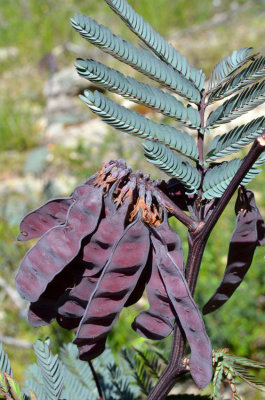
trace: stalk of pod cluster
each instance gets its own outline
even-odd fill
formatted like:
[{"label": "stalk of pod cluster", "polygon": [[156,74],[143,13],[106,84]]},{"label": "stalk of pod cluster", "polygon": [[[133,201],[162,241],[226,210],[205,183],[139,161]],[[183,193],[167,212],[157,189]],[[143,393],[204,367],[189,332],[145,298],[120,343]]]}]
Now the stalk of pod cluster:
[{"label": "stalk of pod cluster", "polygon": [[80,359],[91,360],[103,352],[108,334],[117,320],[122,309],[136,303],[142,296],[146,287],[149,309],[140,313],[134,320],[132,327],[140,336],[159,341],[171,334],[175,324],[179,324],[184,332],[191,351],[189,367],[192,376],[199,388],[205,387],[210,382],[212,375],[212,353],[210,341],[207,335],[202,318],[185,278],[183,253],[179,236],[168,224],[168,212],[156,196],[156,189],[167,187],[163,181],[152,181],[149,176],[139,171],[133,173],[123,160],[109,161],[94,175],[75,189],[70,197],[53,199],[26,215],[21,222],[18,240],[23,241],[39,237],[38,241],[26,254],[17,273],[15,282],[20,295],[29,302],[28,319],[33,326],[42,326],[56,319],[59,325],[67,329],[74,329],[76,335],[73,342],[78,346]]}]

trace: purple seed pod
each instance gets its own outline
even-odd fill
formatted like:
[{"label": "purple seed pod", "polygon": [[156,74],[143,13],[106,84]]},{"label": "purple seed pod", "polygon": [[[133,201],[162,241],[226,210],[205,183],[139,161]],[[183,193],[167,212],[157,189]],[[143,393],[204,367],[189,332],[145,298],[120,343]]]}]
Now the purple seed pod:
[{"label": "purple seed pod", "polygon": [[160,340],[168,336],[173,330],[175,315],[162,280],[156,262],[155,252],[153,250],[153,256],[152,271],[150,279],[147,284],[147,296],[149,304],[149,309],[140,313],[135,319],[131,327],[141,336],[153,340]]},{"label": "purple seed pod", "polygon": [[129,198],[126,199],[121,206],[117,210],[112,198],[112,194],[110,191],[104,200],[105,210],[105,217],[101,219],[98,227],[94,234],[90,237],[86,238],[82,244],[82,249],[78,257],[82,259],[81,264],[85,269],[84,276],[91,276],[97,274],[105,265],[110,256],[113,247],[116,242],[121,236],[125,228],[125,222],[127,215],[130,202]]},{"label": "purple seed pod", "polygon": [[46,290],[44,292],[36,302],[30,304],[28,312],[28,320],[31,325],[35,327],[43,326],[48,324],[52,322],[56,317],[57,313],[57,308],[56,304],[61,294],[65,292],[67,288],[72,286],[76,278],[77,270],[72,268],[70,263],[66,268],[57,275],[55,277],[47,286]]},{"label": "purple seed pod", "polygon": [[76,258],[71,263],[83,269],[80,281],[75,283],[74,288],[63,294],[59,300],[59,306],[57,319],[59,324],[65,327],[69,325],[66,319],[69,318],[72,320],[76,314],[76,322],[78,326],[78,318],[83,315],[88,301],[99,277],[101,271],[107,262],[111,254],[113,247],[123,234],[125,226],[125,220],[127,215],[129,203],[129,199],[126,199],[122,205],[117,210],[112,198],[115,187],[113,187],[104,198],[104,217],[101,219],[97,229],[92,236],[88,236],[82,243],[82,247],[80,252]]},{"label": "purple seed pod", "polygon": [[[147,296],[149,304],[149,309],[140,313],[133,322],[132,327],[140,336],[155,340],[160,340],[168,336],[172,332],[175,318],[174,310],[172,306],[158,269],[155,251],[153,249],[152,272],[151,277],[147,285]],[[180,239],[176,232],[168,224],[167,212],[165,210],[163,223],[151,229],[163,239],[163,243],[167,246],[168,251],[181,271],[184,272],[184,257]]]},{"label": "purple seed pod", "polygon": [[150,278],[152,270],[152,257],[151,250],[145,267],[133,291],[124,305],[124,307],[129,307],[135,304],[142,298],[146,285]]},{"label": "purple seed pod", "polygon": [[100,273],[95,276],[87,277],[83,276],[80,281],[75,286],[64,293],[60,298],[57,305],[57,321],[63,328],[70,329],[77,328],[82,318],[86,308],[89,299],[94,290],[98,280],[100,276]]},{"label": "purple seed pod", "polygon": [[243,280],[251,265],[254,253],[257,246],[263,245],[265,240],[264,223],[263,219],[256,205],[254,194],[252,191],[244,189],[239,189],[235,209],[237,214],[236,225],[231,237],[228,255],[227,265],[224,273],[222,281],[213,295],[203,308],[203,313],[207,314],[214,311],[223,305],[233,294]]},{"label": "purple seed pod", "polygon": [[95,231],[100,217],[102,205],[102,188],[96,188],[87,184],[86,194],[79,198],[70,206],[65,225],[56,226],[45,233],[31,249],[26,254],[21,264],[15,279],[17,289],[22,297],[31,302],[36,302],[45,290],[49,282],[69,264],[78,253],[80,249],[82,239]]},{"label": "purple seed pod", "polygon": [[106,338],[105,338],[93,343],[86,344],[88,343],[80,344],[78,346],[79,354],[79,358],[82,360],[86,361],[88,360],[87,357],[88,353],[90,355],[89,360],[93,359],[97,357],[101,354],[102,354],[105,349]]},{"label": "purple seed pod", "polygon": [[191,355],[189,363],[191,375],[199,388],[203,388],[208,385],[212,377],[212,353],[211,344],[206,332],[202,318],[197,306],[194,301],[183,273],[179,268],[163,242],[163,238],[158,239],[158,234],[156,231],[157,237],[152,236],[153,245],[155,249],[158,268],[169,298],[185,334],[191,349]]},{"label": "purple seed pod", "polygon": [[18,235],[17,240],[22,241],[27,241],[34,238],[40,237],[50,229],[54,227],[65,223],[68,211],[73,202],[84,194],[86,193],[86,189],[88,184],[92,184],[96,176],[92,176],[85,184],[76,187],[74,191],[70,197],[62,198],[58,198],[52,199],[47,202],[38,208],[27,214],[22,220],[20,224],[20,234]]},{"label": "purple seed pod", "polygon": [[[139,213],[137,218],[130,224],[128,225],[120,239],[115,245],[112,254],[102,272],[94,291],[90,297],[86,310],[80,324],[74,341],[78,346],[92,343],[96,343],[106,338],[107,335],[116,321],[122,309],[135,287],[147,262],[150,245],[150,237],[149,230],[141,220]],[[82,354],[82,359],[88,360],[94,357],[93,352],[88,351]]]}]

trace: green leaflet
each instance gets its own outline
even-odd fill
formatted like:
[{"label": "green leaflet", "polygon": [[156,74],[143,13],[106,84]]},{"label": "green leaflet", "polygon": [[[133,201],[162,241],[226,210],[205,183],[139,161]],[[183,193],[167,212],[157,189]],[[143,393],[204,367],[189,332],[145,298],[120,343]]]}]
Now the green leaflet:
[{"label": "green leaflet", "polygon": [[145,21],[144,21],[142,17],[136,13],[130,5],[124,0],[105,0],[110,7],[126,24],[154,53],[182,74],[188,79],[192,80],[201,91],[203,87],[205,76],[200,69],[199,71],[189,64],[185,56],[183,56],[170,44]]},{"label": "green leaflet", "polygon": [[3,348],[2,343],[0,343],[0,371],[2,374],[6,372],[7,373],[8,373],[12,378],[13,374],[8,357]]},{"label": "green leaflet", "polygon": [[262,169],[258,168],[261,166],[265,163],[265,152],[263,152],[259,157],[252,167],[249,171],[244,178],[241,183],[242,185],[246,185],[247,184],[253,179],[261,172],[262,172]]},{"label": "green leaflet", "polygon": [[217,198],[221,197],[223,193],[227,187],[238,170],[242,162],[241,160],[237,158],[230,161],[221,163],[211,168],[206,172],[203,183],[203,194],[202,199],[208,199]]},{"label": "green leaflet", "polygon": [[180,131],[168,125],[161,125],[146,118],[133,110],[129,110],[124,107],[117,104],[113,101],[99,92],[96,91],[93,93],[87,90],[81,98],[93,112],[97,114],[107,123],[115,128],[142,138],[161,141],[172,147],[182,154],[195,160],[198,158],[198,152],[196,143],[192,136],[185,132]]},{"label": "green leaflet", "polygon": [[47,400],[58,400],[61,392],[63,388],[63,376],[62,372],[61,367],[58,360],[58,355],[53,356],[49,349],[49,343],[51,342],[47,338],[44,343],[38,339],[33,347],[37,358],[37,360],[45,387],[46,397],[47,395]]},{"label": "green leaflet", "polygon": [[187,193],[195,193],[200,185],[200,175],[196,168],[192,167],[189,163],[181,161],[177,154],[164,144],[148,140],[146,140],[143,145],[146,158],[150,162],[165,172],[169,175],[178,179],[184,184],[187,189]]},{"label": "green leaflet", "polygon": [[237,74],[216,89],[216,90],[212,91],[208,99],[210,103],[214,101],[223,99],[223,98],[231,95],[236,91],[241,89],[265,77],[265,57],[259,57],[248,65],[247,67],[243,69]]},{"label": "green leaflet", "polygon": [[216,64],[211,73],[209,85],[210,91],[214,89],[228,77],[234,72],[241,67],[248,61],[253,57],[253,55],[249,56],[250,51],[251,52],[252,48],[242,48],[238,50],[234,50],[231,56],[228,56]]},{"label": "green leaflet", "polygon": [[207,127],[210,128],[220,124],[226,123],[234,119],[251,110],[261,104],[265,101],[265,80],[255,84],[248,88],[244,90],[239,94],[234,96],[226,101],[214,111],[210,113],[207,122]]},{"label": "green leaflet", "polygon": [[239,151],[246,145],[250,143],[257,137],[262,133],[265,128],[265,117],[260,117],[251,121],[247,124],[236,127],[225,134],[221,136],[219,135],[214,138],[210,145],[208,153],[206,157],[206,162],[213,161],[217,159],[222,158],[228,155]]},{"label": "green leaflet", "polygon": [[94,20],[81,14],[76,14],[73,20],[71,18],[71,23],[78,33],[93,44],[110,54],[119,60],[131,66],[142,73],[158,82],[162,85],[176,92],[187,99],[196,103],[200,102],[200,91],[188,80],[170,66],[151,54],[147,51],[135,47],[132,43],[122,39],[119,35],[114,35],[107,27],[100,25]]},{"label": "green leaflet", "polygon": [[181,122],[185,125],[196,130],[200,125],[200,116],[198,110],[197,110],[190,106],[186,108],[184,105],[173,96],[155,87],[139,81],[130,77],[126,77],[121,73],[98,62],[93,60],[87,60],[77,59],[75,65],[80,76],[84,77],[102,87],[106,88],[110,91],[121,95],[137,103],[139,103],[173,118]]}]

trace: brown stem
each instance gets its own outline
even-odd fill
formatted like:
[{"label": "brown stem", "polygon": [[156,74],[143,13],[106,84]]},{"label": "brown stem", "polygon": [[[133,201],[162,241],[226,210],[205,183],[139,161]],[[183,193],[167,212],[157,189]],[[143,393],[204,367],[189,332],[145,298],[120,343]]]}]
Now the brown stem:
[{"label": "brown stem", "polygon": [[88,361],[89,365],[90,368],[95,382],[96,384],[99,397],[99,400],[104,400],[100,384],[97,374],[91,361]]},{"label": "brown stem", "polygon": [[165,208],[181,222],[190,230],[193,231],[197,229],[198,223],[196,222],[190,217],[181,210],[168,196],[159,189],[157,187],[153,189],[153,193],[157,200]]}]

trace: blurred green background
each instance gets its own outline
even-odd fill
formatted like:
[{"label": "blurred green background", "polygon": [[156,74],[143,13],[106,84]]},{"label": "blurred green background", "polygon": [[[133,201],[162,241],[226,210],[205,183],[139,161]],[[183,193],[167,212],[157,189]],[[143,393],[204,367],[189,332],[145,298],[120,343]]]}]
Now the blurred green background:
[{"label": "blurred green background", "polygon": [[[0,341],[4,341],[18,379],[23,379],[23,369],[32,359],[32,351],[26,347],[38,337],[45,338],[48,334],[53,342],[55,351],[62,342],[71,340],[72,334],[59,328],[56,324],[40,329],[30,328],[25,319],[26,305],[17,298],[13,283],[15,272],[24,253],[32,244],[16,243],[20,218],[28,211],[54,196],[68,195],[76,185],[99,169],[103,160],[124,157],[133,168],[142,168],[154,178],[163,176],[145,161],[138,140],[106,127],[83,106],[77,95],[90,85],[76,76],[73,66],[76,57],[94,58],[126,73],[139,77],[131,68],[125,66],[86,43],[70,26],[69,19],[75,12],[83,12],[111,28],[114,33],[118,33],[137,44],[137,40],[106,4],[103,0],[10,0],[0,2],[0,263],[1,267],[0,274]],[[208,77],[214,64],[234,49],[251,46],[256,51],[265,53],[265,1],[193,0],[135,0],[130,4],[157,30],[171,41],[195,66],[203,69]],[[232,353],[265,361],[265,281],[264,266],[265,248],[258,248],[247,278],[230,301],[219,311],[205,318],[207,329],[212,340],[214,348],[229,347]],[[196,296],[198,304],[202,307],[218,285],[226,263],[226,256],[234,223],[233,201],[231,202],[210,238],[203,260]],[[138,344],[142,342],[130,328],[130,323],[139,311],[139,307],[146,307],[144,300],[139,306],[126,309],[110,335],[109,343],[113,349],[118,350],[125,344]],[[260,175],[250,186],[256,193],[261,212],[265,215],[264,176]],[[184,250],[187,251],[185,229],[175,221],[171,224],[177,229],[183,241]],[[248,399],[259,399],[261,395],[250,393]],[[137,111],[145,113],[144,108],[133,106]],[[160,346],[168,348],[169,344],[167,339]],[[264,108],[258,108],[257,113],[264,114]]]}]

